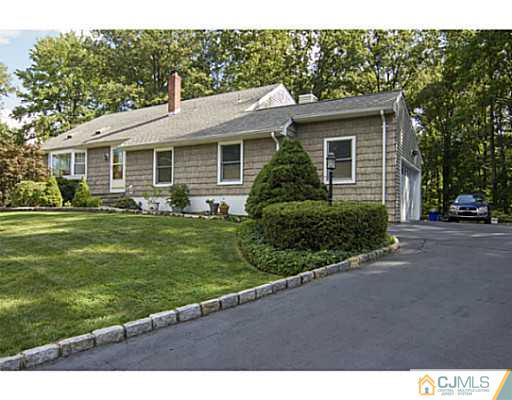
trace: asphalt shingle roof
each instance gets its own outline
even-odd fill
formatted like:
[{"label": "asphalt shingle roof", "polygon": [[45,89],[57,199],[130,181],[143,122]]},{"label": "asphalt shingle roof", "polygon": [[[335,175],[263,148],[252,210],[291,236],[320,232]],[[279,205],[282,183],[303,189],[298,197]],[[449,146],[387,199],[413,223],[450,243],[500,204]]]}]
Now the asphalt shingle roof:
[{"label": "asphalt shingle roof", "polygon": [[168,116],[166,104],[136,110],[105,115],[80,125],[65,133],[49,140],[43,146],[43,150],[49,150],[79,146],[97,146],[114,142],[122,142],[122,146],[142,146],[154,144],[211,139],[216,137],[235,136],[242,133],[280,131],[290,119],[313,115],[319,115],[342,111],[348,112],[372,108],[391,110],[400,92],[388,92],[303,104],[298,104],[258,109],[253,111],[245,111],[253,104],[279,86],[278,84],[182,101],[179,114]]}]

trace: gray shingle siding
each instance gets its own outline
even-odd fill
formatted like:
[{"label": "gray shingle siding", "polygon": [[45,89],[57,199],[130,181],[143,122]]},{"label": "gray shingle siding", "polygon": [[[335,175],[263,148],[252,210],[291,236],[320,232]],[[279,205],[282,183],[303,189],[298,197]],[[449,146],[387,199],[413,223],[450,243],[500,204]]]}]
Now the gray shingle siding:
[{"label": "gray shingle siding", "polygon": [[[243,185],[217,185],[217,143],[174,147],[174,183],[186,183],[192,196],[248,195],[256,176],[264,165],[270,160],[275,150],[275,142],[270,138],[244,140]],[[139,197],[146,191],[153,190],[153,150],[141,150],[137,151],[127,151],[126,180],[126,188],[132,186],[132,196]],[[163,188],[163,192],[167,192],[167,188]]]},{"label": "gray shingle siding", "polygon": [[[324,139],[332,137],[356,136],[356,184],[334,184],[334,199],[352,201],[375,202],[382,202],[382,121],[380,116],[365,117],[323,122],[317,122],[297,125],[295,137],[302,142],[305,149],[311,157],[323,182],[324,148]],[[393,114],[386,115],[387,127],[386,204],[390,220],[395,222],[399,215],[397,211],[396,172],[397,168],[395,131],[396,126]]]},{"label": "gray shingle siding", "polygon": [[87,180],[92,194],[99,194],[108,193],[110,189],[110,183],[109,179],[110,173],[110,166],[109,159],[105,160],[105,155],[110,153],[110,147],[102,147],[100,148],[88,149],[87,154]]}]

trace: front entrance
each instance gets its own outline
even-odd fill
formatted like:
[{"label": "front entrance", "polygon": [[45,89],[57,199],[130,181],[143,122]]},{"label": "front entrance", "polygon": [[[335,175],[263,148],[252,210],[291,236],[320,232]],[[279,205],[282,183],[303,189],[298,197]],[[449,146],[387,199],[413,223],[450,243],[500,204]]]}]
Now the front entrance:
[{"label": "front entrance", "polygon": [[111,148],[110,163],[110,192],[125,192],[125,151],[119,148]]}]

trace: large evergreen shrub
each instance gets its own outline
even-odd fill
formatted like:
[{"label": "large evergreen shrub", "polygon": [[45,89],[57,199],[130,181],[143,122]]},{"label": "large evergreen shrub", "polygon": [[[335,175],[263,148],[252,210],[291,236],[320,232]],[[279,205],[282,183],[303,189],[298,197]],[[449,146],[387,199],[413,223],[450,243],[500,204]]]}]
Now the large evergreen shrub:
[{"label": "large evergreen shrub", "polygon": [[261,218],[263,208],[269,204],[294,201],[315,200],[327,200],[327,192],[319,177],[310,157],[303,148],[300,142],[286,138],[283,142],[281,148],[273,156],[270,162],[264,166],[256,178],[250,192],[246,205],[246,210],[251,217],[257,219]]},{"label": "large evergreen shrub", "polygon": [[270,244],[279,249],[322,250],[366,251],[382,246],[387,241],[387,224],[388,218],[385,205],[374,203],[337,202],[330,206],[326,201],[305,201],[274,204],[264,208],[261,223],[265,240]]}]

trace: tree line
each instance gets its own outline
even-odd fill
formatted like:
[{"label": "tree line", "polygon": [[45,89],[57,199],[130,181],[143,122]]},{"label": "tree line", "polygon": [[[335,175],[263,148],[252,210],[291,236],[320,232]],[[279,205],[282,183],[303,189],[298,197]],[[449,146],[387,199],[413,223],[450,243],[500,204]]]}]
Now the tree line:
[{"label": "tree line", "polygon": [[[11,115],[24,123],[19,130],[0,125],[0,135],[22,144],[29,136],[41,141],[103,114],[138,108],[165,102],[167,77],[171,70],[177,69],[183,77],[183,99],[281,82],[296,96],[310,92],[323,99],[398,89],[404,90],[419,135],[423,161],[423,183],[424,209],[436,207],[446,211],[450,201],[460,192],[478,191],[487,194],[496,207],[508,212],[511,206],[510,171],[512,164],[511,134],[512,114],[512,33],[507,31],[355,30],[95,30],[86,35],[71,33],[41,39],[30,52],[31,66],[15,73],[22,84],[17,93],[22,102]],[[0,97],[13,90],[5,70],[0,67]]]}]

